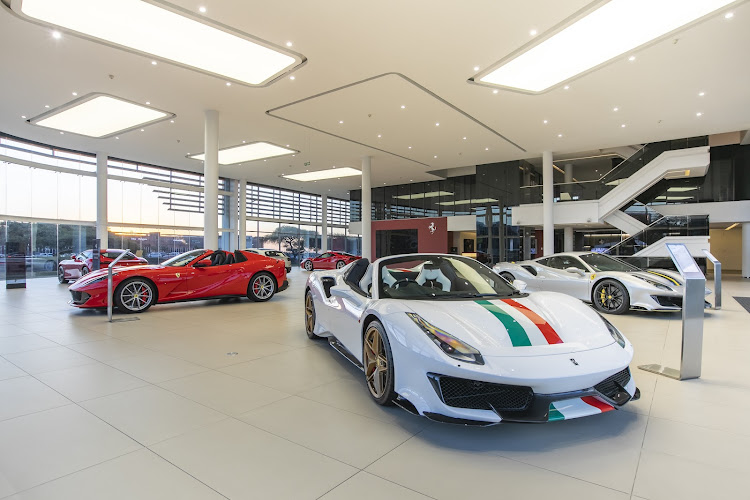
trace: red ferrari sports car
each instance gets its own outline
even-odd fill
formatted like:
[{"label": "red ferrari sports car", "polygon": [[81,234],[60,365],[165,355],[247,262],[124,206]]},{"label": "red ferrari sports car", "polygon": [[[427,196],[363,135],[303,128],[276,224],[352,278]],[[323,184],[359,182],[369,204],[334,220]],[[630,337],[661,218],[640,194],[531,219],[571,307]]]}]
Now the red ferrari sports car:
[{"label": "red ferrari sports car", "polygon": [[[61,261],[58,265],[58,280],[61,284],[66,283],[70,280],[76,280],[92,271],[93,269],[93,250],[89,249],[82,252],[71,259]],[[100,251],[100,266],[103,270],[115,259],[126,250],[120,249],[104,249]],[[118,262],[118,266],[138,266],[148,264],[146,259],[139,257],[130,252]]]},{"label": "red ferrari sports car", "polygon": [[304,270],[309,271],[316,269],[339,269],[356,260],[360,259],[362,257],[342,252],[329,251],[315,257],[305,259],[301,262],[301,266]]},{"label": "red ferrari sports car", "polygon": [[[205,250],[193,250],[174,257],[158,265],[149,265],[133,267],[118,267],[113,270],[113,305],[125,313],[137,313],[145,311],[154,304],[180,301],[245,296],[254,301],[268,301],[277,291],[282,291],[288,287],[284,262],[276,259],[238,250],[234,252]],[[72,297],[71,305],[82,308],[107,307],[107,269],[90,273],[69,287]]]}]

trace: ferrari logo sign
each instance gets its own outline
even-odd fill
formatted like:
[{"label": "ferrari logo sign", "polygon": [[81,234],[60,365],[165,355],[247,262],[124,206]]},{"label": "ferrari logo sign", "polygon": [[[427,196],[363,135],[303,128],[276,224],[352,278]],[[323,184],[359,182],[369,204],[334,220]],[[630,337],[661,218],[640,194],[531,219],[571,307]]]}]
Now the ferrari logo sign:
[{"label": "ferrari logo sign", "polygon": [[437,228],[436,227],[434,222],[431,222],[428,228],[430,232],[430,234],[434,234],[435,233]]},{"label": "ferrari logo sign", "polygon": [[591,275],[590,279],[593,280],[596,278],[596,274],[591,274]]},{"label": "ferrari logo sign", "polygon": [[180,273],[176,273],[176,277],[179,278],[180,277]]}]

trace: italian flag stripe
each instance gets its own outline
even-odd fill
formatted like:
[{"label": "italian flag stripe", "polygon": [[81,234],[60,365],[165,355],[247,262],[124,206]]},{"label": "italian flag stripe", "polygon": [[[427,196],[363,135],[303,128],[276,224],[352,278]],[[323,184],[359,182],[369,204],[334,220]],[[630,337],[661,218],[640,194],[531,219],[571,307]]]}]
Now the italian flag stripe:
[{"label": "italian flag stripe", "polygon": [[601,401],[596,398],[592,396],[586,396],[581,398],[582,401],[591,406],[599,409],[603,413],[615,409],[610,405]]},{"label": "italian flag stripe", "polygon": [[498,306],[486,300],[477,300],[476,303],[482,306],[500,320],[507,331],[513,347],[528,346],[532,346],[531,342],[523,326],[509,314]]},{"label": "italian flag stripe", "polygon": [[551,421],[560,420],[564,420],[565,418],[563,414],[556,408],[555,408],[554,404],[550,404],[548,420]]},{"label": "italian flag stripe", "polygon": [[551,325],[535,312],[522,304],[512,299],[503,299],[502,301],[518,310],[534,323],[543,335],[548,344],[558,344],[563,342]]}]

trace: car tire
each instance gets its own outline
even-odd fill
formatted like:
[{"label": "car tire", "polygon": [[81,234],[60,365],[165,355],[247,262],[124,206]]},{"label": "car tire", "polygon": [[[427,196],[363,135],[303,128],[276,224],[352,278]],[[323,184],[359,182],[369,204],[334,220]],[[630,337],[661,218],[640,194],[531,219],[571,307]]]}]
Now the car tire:
[{"label": "car tire", "polygon": [[499,276],[504,279],[509,283],[512,284],[515,279],[515,277],[510,273],[506,271],[504,271],[499,273]]},{"label": "car tire", "polygon": [[[363,338],[363,359],[365,379],[369,394],[376,403],[383,406],[389,406],[393,405],[397,395],[394,389],[394,371],[392,353],[387,335],[383,326],[379,321],[374,320],[367,325]],[[384,360],[386,367],[382,366]]]},{"label": "car tire", "polygon": [[592,302],[594,306],[598,311],[610,314],[622,314],[626,312],[630,309],[630,303],[628,291],[624,285],[618,281],[611,279],[604,279],[597,283],[592,294]]},{"label": "car tire", "polygon": [[308,337],[313,340],[318,340],[322,338],[314,333],[314,329],[316,320],[315,308],[312,293],[308,288],[305,295],[305,321],[306,333]]},{"label": "car tire", "polygon": [[61,265],[58,268],[58,282],[61,284],[65,284],[69,281],[65,278],[65,272]]},{"label": "car tire", "polygon": [[307,271],[312,271],[313,269],[313,265],[311,261],[306,261],[304,264],[304,269]]},{"label": "car tire", "polygon": [[336,264],[336,269],[340,269],[346,266],[346,263],[343,261],[338,261]]},{"label": "car tire", "polygon": [[[156,291],[152,282],[146,279],[139,277],[134,277],[125,280],[117,286],[113,295],[114,304],[120,312],[129,314],[136,313],[142,313],[149,309],[156,301]],[[145,299],[140,298],[143,294],[147,295]]]},{"label": "car tire", "polygon": [[80,276],[82,277],[90,272],[87,266],[83,266],[80,271]]},{"label": "car tire", "polygon": [[276,291],[276,285],[275,278],[270,273],[264,272],[259,272],[252,277],[248,285],[247,295],[250,300],[257,302],[263,302],[272,298]]}]

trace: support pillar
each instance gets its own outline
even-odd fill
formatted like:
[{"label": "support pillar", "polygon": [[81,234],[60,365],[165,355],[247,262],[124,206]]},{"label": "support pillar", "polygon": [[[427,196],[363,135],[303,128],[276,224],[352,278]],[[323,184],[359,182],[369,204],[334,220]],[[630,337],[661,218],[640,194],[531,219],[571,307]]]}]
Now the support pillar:
[{"label": "support pillar", "polygon": [[554,244],[554,230],[553,207],[554,190],[553,185],[553,161],[552,152],[546,150],[542,156],[543,164],[542,168],[543,172],[543,247],[544,255],[549,255],[555,253]]},{"label": "support pillar", "polygon": [[742,224],[742,270],[742,278],[750,278],[750,222],[746,222]]},{"label": "support pillar", "polygon": [[238,214],[239,208],[237,186],[240,181],[232,180],[231,179],[229,192],[233,193],[228,198],[228,204],[227,208],[228,214],[225,215],[225,219],[228,219],[228,227],[232,230],[228,233],[225,232],[228,243],[228,250],[233,252],[238,249],[237,244]]},{"label": "support pillar", "polygon": [[362,257],[372,261],[372,230],[371,209],[372,205],[371,198],[371,156],[366,156],[362,158],[362,192],[361,201],[362,239]]},{"label": "support pillar", "polygon": [[[566,252],[570,252],[574,250],[574,232],[573,227],[567,226],[563,228],[564,234],[564,246],[563,250]],[[566,183],[564,191],[568,192],[571,196],[573,195],[571,182],[573,182],[573,164],[564,164],[564,183]]]},{"label": "support pillar", "polygon": [[240,179],[238,182],[239,195],[238,220],[237,248],[241,250],[248,248],[246,236],[247,234],[247,213],[246,204],[247,206],[246,187],[247,183],[246,179]]},{"label": "support pillar", "polygon": [[96,156],[96,161],[97,165],[96,174],[97,201],[96,232],[96,238],[100,240],[100,248],[105,249],[108,247],[108,200],[107,168],[108,158],[107,154],[99,152]]},{"label": "support pillar", "polygon": [[219,116],[218,110],[206,110],[204,114],[205,118],[204,127],[204,221],[204,248],[214,250],[218,248],[218,150]]},{"label": "support pillar", "polygon": [[328,252],[328,229],[327,218],[328,220],[327,211],[327,195],[321,195],[321,219],[322,223],[321,228],[321,252]]}]

